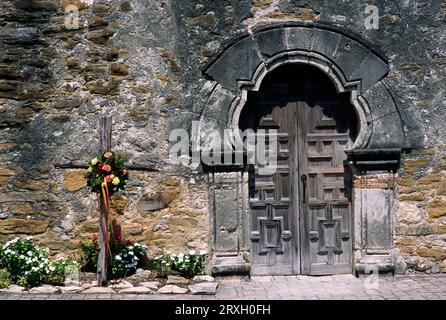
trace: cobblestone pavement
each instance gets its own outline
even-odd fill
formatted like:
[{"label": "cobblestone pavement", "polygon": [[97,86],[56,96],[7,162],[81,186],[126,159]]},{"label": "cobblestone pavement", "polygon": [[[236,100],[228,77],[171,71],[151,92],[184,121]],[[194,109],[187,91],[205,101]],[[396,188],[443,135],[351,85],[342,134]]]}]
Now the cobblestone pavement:
[{"label": "cobblestone pavement", "polygon": [[279,276],[255,277],[247,281],[227,280],[221,282],[215,296],[187,295],[145,294],[146,295],[126,294],[55,294],[51,295],[33,294],[0,294],[0,300],[95,300],[155,300],[159,299],[190,300],[309,300],[326,300],[330,299],[355,300],[385,299],[422,300],[446,300],[446,275],[404,276],[380,276],[378,282],[372,282],[370,278],[356,278],[352,275],[337,275],[335,276],[312,277],[306,276]]}]

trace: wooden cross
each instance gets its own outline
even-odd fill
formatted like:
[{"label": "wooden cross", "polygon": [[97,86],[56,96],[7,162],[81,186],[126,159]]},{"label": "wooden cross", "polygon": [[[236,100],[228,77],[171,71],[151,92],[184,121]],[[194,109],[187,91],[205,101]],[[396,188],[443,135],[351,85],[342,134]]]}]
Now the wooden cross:
[{"label": "wooden cross", "polygon": [[[105,200],[101,192],[99,198],[100,207],[99,226],[99,239],[100,249],[98,257],[97,266],[97,282],[98,286],[106,285],[107,279],[107,263],[106,240],[108,237],[108,227],[109,229],[108,217]],[[112,117],[101,116],[100,121],[100,149],[102,153],[104,153],[111,150]],[[103,226],[105,226],[105,232],[104,234]]]}]

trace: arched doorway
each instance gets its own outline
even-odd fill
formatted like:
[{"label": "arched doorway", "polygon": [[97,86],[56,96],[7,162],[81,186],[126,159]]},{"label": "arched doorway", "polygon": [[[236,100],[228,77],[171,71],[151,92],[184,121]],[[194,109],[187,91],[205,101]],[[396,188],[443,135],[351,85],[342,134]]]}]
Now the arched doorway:
[{"label": "arched doorway", "polygon": [[[344,245],[353,246],[354,258],[352,269],[363,273],[371,267],[384,271],[392,270],[394,265],[393,236],[395,231],[392,213],[394,195],[391,182],[400,164],[402,150],[412,147],[414,143],[406,133],[408,128],[405,124],[412,121],[411,116],[398,107],[384,79],[389,71],[387,58],[378,52],[374,46],[355,35],[328,25],[320,26],[286,22],[253,29],[237,38],[214,59],[203,71],[207,80],[195,100],[194,109],[199,116],[199,123],[192,131],[192,154],[199,155],[212,149],[214,156],[223,158],[231,155],[238,159],[239,152],[232,151],[240,142],[239,128],[245,126],[239,122],[242,111],[246,112],[252,99],[263,92],[261,85],[277,70],[296,64],[309,65],[322,70],[325,76],[332,80],[339,94],[336,99],[345,99],[349,97],[354,110],[347,113],[358,118],[354,143],[350,148],[354,134],[354,121],[347,121],[351,132],[344,149],[349,149],[347,163],[354,177],[353,196],[345,183],[348,202],[347,212],[354,211],[354,218],[344,220],[355,223],[345,230],[333,206],[311,209],[308,201],[292,224],[294,233],[277,231],[282,222],[278,220],[262,224],[270,233],[262,241],[273,247],[280,241],[287,247],[293,237],[300,240],[304,217],[301,212],[313,210],[314,224],[326,229],[323,233],[311,228],[306,246],[298,245],[293,247],[294,252],[281,262],[272,257],[268,264],[263,256],[265,273],[298,273],[321,274],[346,272],[351,263],[335,263],[323,272],[325,262],[339,256],[336,244]],[[260,243],[260,234],[250,230],[252,223],[247,176],[244,165],[237,160],[230,167],[217,162],[207,166],[210,184],[209,200],[214,255],[223,259],[229,254],[237,255],[245,260],[245,272],[252,265],[252,274],[262,274],[261,265],[252,254],[248,255],[252,241]],[[293,175],[295,185],[290,202],[301,204],[301,171]],[[212,270],[225,270],[229,273],[239,269],[239,261],[221,263],[216,259]],[[389,182],[385,187],[380,184],[378,189],[367,183],[368,177],[380,177]],[[233,139],[214,139],[212,133],[217,132],[222,136],[227,129],[232,130]],[[319,123],[329,123],[332,119],[322,112]],[[351,250],[342,250],[342,261],[348,261],[343,254],[352,256]],[[330,239],[330,248],[321,246],[321,240]],[[309,110],[318,110],[310,101],[306,103]],[[311,174],[307,174],[307,187],[311,189]],[[294,159],[304,159],[300,150]],[[312,256],[316,257],[312,261],[299,258]],[[313,163],[319,163],[322,167],[323,160],[314,159]],[[296,128],[304,128],[308,121],[302,125],[296,124]],[[290,71],[285,73],[295,78],[296,74]],[[353,245],[351,230],[355,230]],[[335,119],[337,127],[343,123]],[[276,243],[269,243],[270,239],[277,239]],[[312,74],[321,72],[313,68]],[[277,110],[289,110],[284,106]],[[274,263],[282,265],[271,268]],[[285,121],[289,116],[285,111]],[[308,256],[303,252],[308,249]]]},{"label": "arched doorway", "polygon": [[256,164],[249,171],[249,216],[251,248],[251,274],[258,275],[310,274],[315,275],[346,273],[352,273],[352,237],[351,178],[345,165],[346,155],[344,151],[352,147],[358,132],[358,118],[350,102],[350,93],[339,94],[331,80],[318,68],[303,64],[285,64],[268,74],[263,81],[260,90],[249,92],[247,102],[240,115],[239,125],[241,130],[252,129],[257,132],[261,129],[271,135],[272,129],[277,130],[277,171],[272,174],[260,174]]}]

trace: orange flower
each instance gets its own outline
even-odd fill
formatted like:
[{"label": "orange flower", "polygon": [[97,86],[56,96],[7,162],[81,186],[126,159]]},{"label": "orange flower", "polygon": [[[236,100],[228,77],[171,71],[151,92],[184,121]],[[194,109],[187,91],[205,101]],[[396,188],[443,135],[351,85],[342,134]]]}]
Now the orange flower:
[{"label": "orange flower", "polygon": [[111,171],[111,166],[107,164],[103,166],[102,169],[103,170],[107,172]]},{"label": "orange flower", "polygon": [[94,168],[90,167],[86,170],[90,173],[94,170],[92,169]]},{"label": "orange flower", "polygon": [[111,177],[108,175],[105,177],[105,181],[108,183],[112,181]]},{"label": "orange flower", "polygon": [[112,153],[109,151],[104,153],[104,157],[108,158],[112,156]]},{"label": "orange flower", "polygon": [[127,169],[124,169],[123,171],[123,175],[126,175],[127,173]]}]

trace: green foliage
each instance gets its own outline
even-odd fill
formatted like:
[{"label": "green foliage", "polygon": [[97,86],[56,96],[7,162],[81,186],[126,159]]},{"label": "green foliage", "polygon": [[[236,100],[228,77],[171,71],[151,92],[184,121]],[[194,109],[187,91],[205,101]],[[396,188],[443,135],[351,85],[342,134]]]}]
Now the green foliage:
[{"label": "green foliage", "polygon": [[183,276],[187,278],[191,278],[196,275],[204,273],[205,261],[205,254],[197,254],[193,251],[191,251],[183,256],[180,253],[173,262],[172,265],[172,269],[180,272]]},{"label": "green foliage", "polygon": [[61,257],[56,260],[50,262],[48,266],[48,273],[46,279],[46,283],[56,285],[60,285],[64,284],[67,274],[74,271],[78,269],[78,265],[76,261],[62,257]]},{"label": "green foliage", "polygon": [[96,272],[96,269],[99,251],[99,244],[97,235],[93,235],[92,239],[88,240],[80,241],[82,251],[84,255],[86,262],[84,266],[84,270]]},{"label": "green foliage", "polygon": [[173,272],[179,272],[183,276],[187,278],[191,278],[196,275],[204,272],[205,267],[206,253],[201,251],[198,255],[193,249],[186,254],[180,253],[177,255],[168,253],[163,255],[156,258],[153,264],[154,267],[161,277],[165,277]]},{"label": "green foliage", "polygon": [[164,255],[159,256],[154,260],[153,265],[154,269],[157,271],[160,277],[167,277],[172,271],[171,266],[173,261],[172,260],[170,254],[166,254]]},{"label": "green foliage", "polygon": [[10,273],[6,270],[4,270],[0,269],[0,288],[6,288],[10,286],[12,282]]}]

